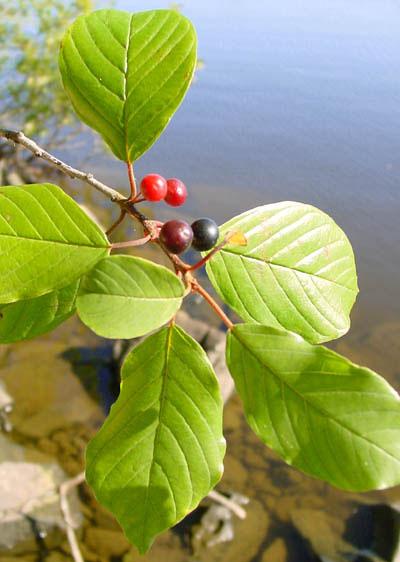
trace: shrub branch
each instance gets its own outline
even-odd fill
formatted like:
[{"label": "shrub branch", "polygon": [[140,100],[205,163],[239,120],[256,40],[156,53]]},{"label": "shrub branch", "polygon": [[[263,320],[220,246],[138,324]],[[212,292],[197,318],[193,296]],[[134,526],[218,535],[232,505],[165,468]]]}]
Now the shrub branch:
[{"label": "shrub branch", "polygon": [[87,183],[108,197],[112,202],[120,202],[126,200],[126,199],[121,193],[99,181],[90,173],[84,172],[74,168],[54,156],[42,148],[33,140],[25,136],[23,132],[5,129],[0,129],[0,136],[9,141],[22,146],[33,153],[37,157],[49,162],[62,172],[72,178],[81,180]]},{"label": "shrub branch", "polygon": [[232,328],[233,324],[214,299],[200,284],[191,273],[206,263],[206,261],[226,244],[227,239],[217,246],[204,258],[192,266],[185,263],[178,256],[170,253],[160,242],[158,237],[162,222],[150,220],[135,207],[137,201],[137,189],[132,164],[127,163],[130,188],[130,197],[126,198],[123,194],[99,181],[91,174],[72,167],[51,154],[42,148],[34,141],[26,136],[22,131],[18,131],[0,128],[0,136],[8,141],[22,146],[33,153],[35,157],[40,158],[50,163],[63,173],[74,179],[78,179],[90,185],[120,206],[121,212],[119,218],[108,230],[105,234],[110,234],[124,219],[126,214],[140,222],[144,230],[145,237],[138,240],[112,244],[113,249],[141,245],[149,241],[155,242],[168,257],[172,263],[178,276],[184,280],[189,291],[197,292],[213,309],[228,329]]}]

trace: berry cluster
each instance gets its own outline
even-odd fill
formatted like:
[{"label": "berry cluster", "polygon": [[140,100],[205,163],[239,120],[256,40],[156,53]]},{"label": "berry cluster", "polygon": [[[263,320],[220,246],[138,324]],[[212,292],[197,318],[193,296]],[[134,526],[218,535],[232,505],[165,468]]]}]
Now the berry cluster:
[{"label": "berry cluster", "polygon": [[172,178],[167,180],[159,174],[149,174],[142,179],[140,187],[143,198],[149,201],[156,202],[163,200],[170,206],[179,207],[185,203],[187,196],[187,190],[185,185],[180,179]]},{"label": "berry cluster", "polygon": [[180,254],[187,250],[190,246],[199,251],[206,251],[212,249],[218,240],[219,234],[219,230],[217,225],[212,219],[206,218],[199,218],[190,225],[186,221],[180,220],[170,220],[163,225],[160,231],[159,239],[165,248],[174,254]]},{"label": "berry cluster", "polygon": [[[198,251],[206,251],[212,249],[215,245],[219,236],[219,230],[217,224],[212,219],[206,218],[199,218],[190,225],[185,221],[177,219],[164,223],[160,230],[159,239],[163,246],[170,252],[174,254],[180,254],[187,250],[190,246]],[[141,193],[144,199],[154,202],[164,200],[168,204],[175,207],[183,205],[187,197],[187,190],[185,185],[181,180],[174,178],[168,180],[157,174],[149,174],[143,178],[140,185]]]}]

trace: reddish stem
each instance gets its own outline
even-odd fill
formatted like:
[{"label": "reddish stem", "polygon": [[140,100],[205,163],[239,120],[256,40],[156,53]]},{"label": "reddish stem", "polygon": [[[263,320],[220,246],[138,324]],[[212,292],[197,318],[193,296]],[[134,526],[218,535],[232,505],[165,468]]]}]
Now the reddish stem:
[{"label": "reddish stem", "polygon": [[121,224],[125,217],[127,213],[126,212],[124,209],[121,209],[119,218],[118,218],[106,232],[106,235],[109,235]]},{"label": "reddish stem", "polygon": [[128,175],[130,186],[131,193],[130,194],[129,200],[133,200],[136,198],[137,194],[136,182],[135,180],[132,163],[128,162],[127,161]]},{"label": "reddish stem", "polygon": [[201,295],[212,308],[221,319],[229,330],[233,328],[234,325],[228,317],[214,299],[196,280],[192,280],[192,290],[197,293]]},{"label": "reddish stem", "polygon": [[216,246],[203,258],[196,263],[192,265],[187,267],[187,271],[194,271],[198,269],[207,263],[211,257],[221,250],[229,241],[231,237],[230,233],[224,238],[225,239]]},{"label": "reddish stem", "polygon": [[151,240],[151,237],[152,236],[148,235],[144,237],[143,238],[134,240],[116,243],[111,244],[111,249],[115,249],[124,248],[128,247],[141,246],[145,244]]}]

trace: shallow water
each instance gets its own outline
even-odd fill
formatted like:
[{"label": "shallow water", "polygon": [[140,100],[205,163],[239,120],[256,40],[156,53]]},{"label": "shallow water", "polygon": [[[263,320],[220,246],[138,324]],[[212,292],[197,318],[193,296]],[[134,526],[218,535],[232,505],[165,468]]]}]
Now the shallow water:
[{"label": "shallow water", "polygon": [[[113,517],[95,501],[87,488],[81,488],[80,496],[84,522],[78,535],[85,560],[93,562],[161,562],[317,562],[310,545],[328,560],[339,562],[354,560],[352,547],[345,538],[354,526],[349,524],[358,508],[365,504],[400,503],[400,488],[368,494],[351,494],[338,491],[324,483],[305,476],[283,463],[259,441],[246,424],[238,397],[232,397],[224,411],[224,431],[228,445],[223,479],[218,486],[219,491],[243,494],[251,500],[246,507],[248,513],[245,521],[233,520],[234,540],[208,548],[191,540],[198,528],[204,509],[197,511],[175,529],[161,535],[148,555],[142,560],[126,541]],[[83,451],[86,443],[94,433],[104,417],[103,409],[108,407],[112,393],[110,387],[113,365],[111,343],[97,337],[82,326],[76,318],[72,318],[52,333],[32,341],[0,347],[0,379],[15,400],[15,407],[10,419],[14,427],[11,439],[29,448],[32,462],[50,462],[56,459],[67,474],[76,475],[83,467]],[[335,348],[357,361],[364,361],[374,368],[385,363],[385,374],[392,385],[399,382],[397,343],[400,333],[400,323],[387,323],[376,328],[373,333],[364,332],[361,337],[335,343]],[[59,531],[44,537],[41,541],[29,540],[12,552],[0,552],[0,562],[67,562],[69,558],[68,543]],[[195,307],[193,311],[196,315],[207,314]],[[46,457],[33,459],[40,454]]]}]

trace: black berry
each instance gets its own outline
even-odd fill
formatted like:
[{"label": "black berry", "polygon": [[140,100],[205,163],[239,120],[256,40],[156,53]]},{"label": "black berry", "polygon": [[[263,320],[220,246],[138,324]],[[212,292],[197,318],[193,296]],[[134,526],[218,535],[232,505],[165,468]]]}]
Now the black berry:
[{"label": "black berry", "polygon": [[219,235],[219,229],[216,223],[212,219],[206,218],[200,218],[193,222],[191,226],[193,233],[193,238],[192,245],[196,250],[201,251],[205,251],[209,250],[214,247],[218,239]]},{"label": "black berry", "polygon": [[165,223],[161,228],[159,236],[160,241],[167,250],[174,254],[180,254],[187,250],[191,244],[193,237],[193,232],[191,227],[187,222],[180,220],[172,220]]}]

